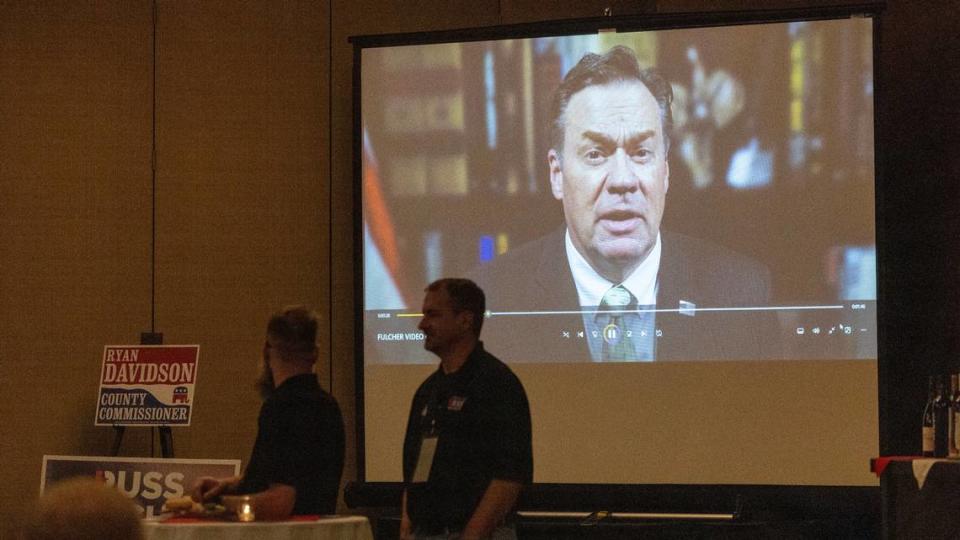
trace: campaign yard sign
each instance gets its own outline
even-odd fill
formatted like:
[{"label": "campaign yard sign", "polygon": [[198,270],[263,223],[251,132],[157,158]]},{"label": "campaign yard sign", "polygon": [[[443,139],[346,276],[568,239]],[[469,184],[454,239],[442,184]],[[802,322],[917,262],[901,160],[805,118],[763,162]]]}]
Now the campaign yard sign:
[{"label": "campaign yard sign", "polygon": [[104,348],[95,421],[95,426],[190,426],[198,363],[199,345],[108,345]]},{"label": "campaign yard sign", "polygon": [[42,495],[44,491],[59,481],[78,476],[96,478],[116,488],[138,506],[142,516],[147,518],[159,515],[166,499],[187,495],[195,481],[204,476],[220,478],[240,475],[240,460],[138,458],[120,457],[44,455],[40,490]]}]

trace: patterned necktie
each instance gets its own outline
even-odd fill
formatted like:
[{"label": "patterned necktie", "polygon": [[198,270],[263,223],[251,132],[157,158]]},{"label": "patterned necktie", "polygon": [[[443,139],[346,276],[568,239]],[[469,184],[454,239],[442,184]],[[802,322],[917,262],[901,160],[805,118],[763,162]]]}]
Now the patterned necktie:
[{"label": "patterned necktie", "polygon": [[607,361],[632,360],[636,358],[636,353],[632,339],[628,335],[628,326],[625,322],[630,310],[637,310],[637,300],[623,285],[617,285],[609,289],[602,297],[596,320],[599,326],[602,340],[601,359]]}]

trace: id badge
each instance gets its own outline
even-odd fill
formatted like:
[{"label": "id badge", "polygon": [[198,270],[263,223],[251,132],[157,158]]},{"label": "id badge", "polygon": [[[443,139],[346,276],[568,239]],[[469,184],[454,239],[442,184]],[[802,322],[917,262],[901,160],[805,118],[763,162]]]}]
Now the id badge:
[{"label": "id badge", "polygon": [[418,459],[413,474],[412,483],[426,483],[429,478],[432,465],[436,451],[438,436],[434,435],[422,437]]}]

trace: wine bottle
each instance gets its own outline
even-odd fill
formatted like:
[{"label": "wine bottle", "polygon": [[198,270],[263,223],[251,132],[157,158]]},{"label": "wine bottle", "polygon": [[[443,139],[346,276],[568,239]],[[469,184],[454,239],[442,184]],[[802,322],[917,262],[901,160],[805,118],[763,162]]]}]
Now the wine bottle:
[{"label": "wine bottle", "polygon": [[947,388],[942,377],[938,377],[936,386],[937,388],[937,395],[934,401],[934,457],[947,457],[949,449],[949,428],[948,424],[950,405],[950,399]]},{"label": "wine bottle", "polygon": [[949,422],[950,431],[949,442],[948,457],[955,458],[960,458],[960,374],[951,374],[951,390],[950,399]]},{"label": "wine bottle", "polygon": [[935,380],[933,376],[928,376],[928,397],[923,410],[922,425],[922,455],[928,457],[932,457],[934,453],[934,433],[935,427],[934,402],[936,397],[935,388]]}]

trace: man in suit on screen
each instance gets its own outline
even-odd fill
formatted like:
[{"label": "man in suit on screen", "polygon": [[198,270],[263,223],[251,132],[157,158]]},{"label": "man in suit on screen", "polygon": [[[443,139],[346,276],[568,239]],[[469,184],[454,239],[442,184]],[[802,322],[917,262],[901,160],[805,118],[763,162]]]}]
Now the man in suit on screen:
[{"label": "man in suit on screen", "polygon": [[475,270],[473,277],[488,293],[491,316],[488,340],[511,352],[512,359],[534,361],[646,361],[658,359],[759,358],[774,355],[775,327],[767,313],[696,311],[700,308],[765,306],[769,302],[770,279],[768,270],[760,263],[710,243],[660,230],[670,179],[669,161],[672,89],[655,69],[641,69],[633,51],[619,45],[603,55],[588,54],[566,75],[554,98],[548,159],[551,193],[562,205],[566,225],[553,233],[524,245]]}]

